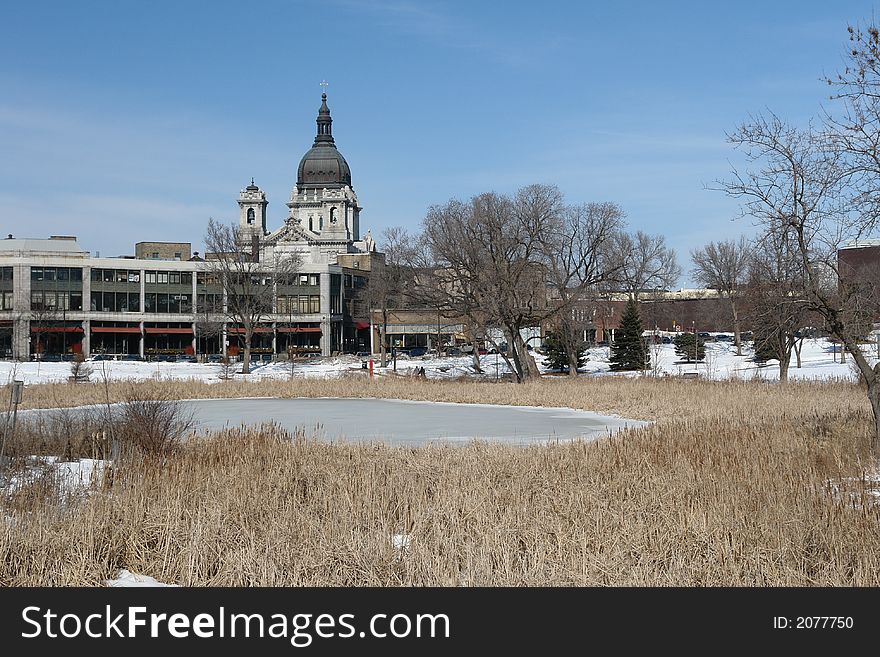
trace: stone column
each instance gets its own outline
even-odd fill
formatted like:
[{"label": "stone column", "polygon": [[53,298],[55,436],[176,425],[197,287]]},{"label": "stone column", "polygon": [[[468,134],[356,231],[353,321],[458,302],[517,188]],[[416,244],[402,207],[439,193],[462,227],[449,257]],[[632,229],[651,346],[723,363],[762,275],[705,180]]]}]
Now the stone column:
[{"label": "stone column", "polygon": [[90,356],[90,332],[91,334],[90,319],[86,319],[82,322],[83,332],[83,336],[81,350],[84,358]]}]

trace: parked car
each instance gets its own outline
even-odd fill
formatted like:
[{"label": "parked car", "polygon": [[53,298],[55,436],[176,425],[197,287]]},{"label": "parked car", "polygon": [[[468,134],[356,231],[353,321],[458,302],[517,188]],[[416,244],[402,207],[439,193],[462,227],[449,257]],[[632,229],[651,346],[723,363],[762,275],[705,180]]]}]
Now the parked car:
[{"label": "parked car", "polygon": [[127,361],[144,361],[144,358],[137,354],[127,354],[122,357],[122,360]]},{"label": "parked car", "polygon": [[361,358],[368,358],[371,356],[370,352],[364,351],[360,351],[355,354],[356,357]]},{"label": "parked car", "polygon": [[413,347],[406,350],[410,357],[419,357],[423,356],[427,354],[427,347]]},{"label": "parked car", "polygon": [[456,347],[451,347],[445,352],[449,356],[461,356],[463,353],[461,349]]},{"label": "parked car", "polygon": [[206,361],[210,363],[219,363],[223,360],[223,355],[221,354],[211,354],[207,355]]},{"label": "parked car", "polygon": [[180,355],[176,357],[176,362],[182,362],[197,363],[198,361],[196,357],[192,355]]},{"label": "parked car", "polygon": [[108,354],[95,354],[90,356],[87,360],[94,361],[110,361],[115,360],[115,356]]}]

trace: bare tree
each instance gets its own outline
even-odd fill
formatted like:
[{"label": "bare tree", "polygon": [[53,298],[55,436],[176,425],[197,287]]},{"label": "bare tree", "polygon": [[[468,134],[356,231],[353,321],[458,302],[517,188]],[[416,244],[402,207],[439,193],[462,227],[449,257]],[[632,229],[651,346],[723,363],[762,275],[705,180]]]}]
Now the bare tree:
[{"label": "bare tree", "polygon": [[485,330],[496,327],[502,331],[509,347],[504,357],[518,382],[541,376],[522,336],[522,330],[537,325],[556,311],[547,294],[546,239],[563,212],[562,195],[556,187],[533,184],[521,189],[512,197],[491,193],[481,194],[466,202],[452,200],[445,205],[432,207],[423,222],[424,238],[429,261],[424,268],[431,284],[427,296],[434,295],[436,306],[456,315],[464,316]]},{"label": "bare tree", "polygon": [[696,281],[705,287],[716,289],[721,297],[727,299],[733,320],[734,338],[738,356],[742,356],[739,310],[737,302],[748,272],[749,258],[749,248],[745,238],[741,236],[737,242],[732,240],[716,242],[711,242],[701,249],[692,250],[691,256],[694,266],[692,273]]},{"label": "bare tree", "polygon": [[758,241],[754,254],[749,258],[747,283],[744,292],[747,302],[749,324],[753,327],[755,359],[772,358],[778,361],[780,382],[787,381],[792,352],[797,349],[802,337],[808,314],[807,296],[804,287],[804,274],[801,262],[790,236],[780,231],[769,231]]},{"label": "bare tree", "polygon": [[390,313],[394,310],[404,307],[407,296],[407,282],[411,274],[413,240],[406,230],[400,227],[391,227],[384,230],[381,237],[380,249],[385,255],[384,263],[375,262],[365,292],[365,298],[371,313],[374,308],[380,312],[381,320],[379,325],[380,337],[380,366],[384,368],[387,364],[388,342],[388,325]]},{"label": "bare tree", "polygon": [[660,289],[668,289],[675,285],[682,272],[673,249],[667,246],[664,235],[649,235],[640,230],[633,234],[617,231],[610,245],[610,257],[617,262],[616,268],[619,284],[636,302],[640,293]]},{"label": "bare tree", "polygon": [[577,376],[578,355],[583,349],[583,337],[585,322],[584,309],[577,307],[579,301],[585,300],[595,293],[597,286],[609,280],[620,269],[622,262],[611,257],[610,249],[614,239],[621,231],[625,215],[622,209],[614,203],[604,202],[565,207],[560,216],[547,227],[543,246],[548,285],[552,286],[556,298],[557,308],[554,318],[558,336],[568,356],[570,376]]},{"label": "bare tree", "polygon": [[216,276],[222,286],[225,300],[224,315],[242,330],[244,345],[244,357],[242,373],[249,373],[251,347],[253,335],[259,323],[273,316],[277,282],[288,280],[299,267],[299,259],[293,254],[276,255],[270,262],[262,262],[260,256],[260,245],[251,234],[240,231],[236,224],[228,225],[210,219],[205,237],[206,251],[205,269]]},{"label": "bare tree", "polygon": [[865,212],[865,189],[860,187],[862,179],[837,140],[811,128],[800,130],[788,125],[774,115],[757,118],[739,128],[730,138],[731,142],[744,150],[754,170],[741,174],[734,170],[734,178],[725,185],[727,193],[745,200],[745,212],[756,218],[767,232],[785,233],[792,242],[803,272],[806,305],[823,319],[826,327],[852,357],[866,385],[875,420],[875,429],[872,448],[876,456],[880,456],[880,363],[872,367],[858,342],[860,322],[853,321],[861,301],[857,295],[858,286],[838,285],[837,251],[842,244],[857,240],[876,228],[877,216]]}]

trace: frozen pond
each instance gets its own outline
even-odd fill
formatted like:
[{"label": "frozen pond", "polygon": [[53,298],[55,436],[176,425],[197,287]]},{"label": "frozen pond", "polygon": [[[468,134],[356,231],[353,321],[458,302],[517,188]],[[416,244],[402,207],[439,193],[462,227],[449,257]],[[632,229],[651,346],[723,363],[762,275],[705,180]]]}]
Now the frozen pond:
[{"label": "frozen pond", "polygon": [[372,399],[319,398],[315,399],[238,399],[194,400],[186,402],[193,410],[200,429],[213,430],[228,426],[251,425],[273,422],[288,430],[303,429],[307,436],[317,435],[320,439],[338,441],[379,441],[394,445],[422,445],[434,442],[467,442],[475,439],[523,445],[529,443],[580,438],[593,439],[626,427],[642,426],[648,423],[570,409]]}]

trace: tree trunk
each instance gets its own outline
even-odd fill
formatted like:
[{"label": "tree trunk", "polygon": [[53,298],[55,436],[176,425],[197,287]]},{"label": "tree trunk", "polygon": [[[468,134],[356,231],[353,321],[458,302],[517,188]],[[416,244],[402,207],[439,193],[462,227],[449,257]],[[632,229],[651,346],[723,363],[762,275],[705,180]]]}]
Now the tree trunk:
[{"label": "tree trunk", "polygon": [[474,345],[472,354],[473,364],[474,369],[475,373],[480,374],[482,373],[479,351],[476,345]]},{"label": "tree trunk", "polygon": [[803,344],[803,338],[800,338],[795,341],[793,346],[796,357],[796,366],[798,369],[802,368],[801,353],[802,348]]},{"label": "tree trunk", "polygon": [[788,381],[788,372],[790,364],[791,356],[791,349],[789,348],[784,354],[780,354],[779,369],[779,381],[783,383]]},{"label": "tree trunk", "polygon": [[880,459],[880,362],[874,366],[871,376],[867,377],[868,385],[868,397],[871,404],[874,420],[874,427],[875,429],[871,444],[873,454],[876,459]]},{"label": "tree trunk", "polygon": [[577,369],[578,365],[578,360],[577,345],[569,345],[567,348],[567,354],[569,366],[568,376],[572,377],[577,377],[578,375]]},{"label": "tree trunk", "polygon": [[742,356],[742,346],[740,324],[737,306],[735,300],[731,297],[731,308],[733,317],[734,333],[734,339],[737,351],[737,356]]},{"label": "tree trunk", "polygon": [[387,312],[383,307],[382,316],[382,324],[380,328],[380,367],[385,368],[387,364],[387,354],[386,350],[387,336]]},{"label": "tree trunk", "polygon": [[518,330],[514,335],[514,348],[515,352],[519,352],[519,356],[522,363],[523,375],[523,379],[538,379],[541,375],[540,371],[532,356],[528,351],[526,344]]},{"label": "tree trunk", "polygon": [[475,373],[480,374],[482,373],[479,351],[476,337],[475,333],[471,331],[469,335],[473,349],[472,353],[473,365]]},{"label": "tree trunk", "polygon": [[512,369],[517,383],[523,382],[526,376],[521,359],[521,355],[514,345],[514,333],[505,328],[504,333],[508,345],[506,359],[508,366],[513,365]]},{"label": "tree trunk", "polygon": [[250,358],[251,348],[252,330],[245,331],[245,341],[243,361],[242,374],[249,374]]}]

